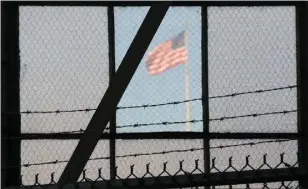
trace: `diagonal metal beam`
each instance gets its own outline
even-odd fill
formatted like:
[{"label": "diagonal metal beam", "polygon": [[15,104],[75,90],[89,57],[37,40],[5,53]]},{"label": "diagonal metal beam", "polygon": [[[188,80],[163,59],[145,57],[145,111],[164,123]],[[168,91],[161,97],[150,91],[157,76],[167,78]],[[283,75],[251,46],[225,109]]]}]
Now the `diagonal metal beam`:
[{"label": "diagonal metal beam", "polygon": [[147,49],[157,30],[165,15],[171,3],[172,2],[165,2],[152,5],[147,14],[135,37],[115,75],[112,80],[105,94],[91,120],[87,128],[73,153],[60,178],[58,184],[62,185],[68,181],[76,183],[86,164],[99,140],[104,129],[106,128],[107,124],[112,117],[120,100],[126,89]]}]

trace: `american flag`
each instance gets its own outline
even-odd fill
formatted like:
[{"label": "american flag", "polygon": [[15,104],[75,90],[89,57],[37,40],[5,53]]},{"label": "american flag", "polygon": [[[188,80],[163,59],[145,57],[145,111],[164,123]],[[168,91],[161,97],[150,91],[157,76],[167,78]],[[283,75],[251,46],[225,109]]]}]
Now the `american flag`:
[{"label": "american flag", "polygon": [[160,44],[154,48],[151,52],[148,53],[148,55],[146,63],[149,75],[156,75],[161,73],[167,70],[168,69],[180,64],[184,64],[187,63],[188,59],[188,52],[187,48],[185,44],[185,31],[184,31],[179,34],[173,38],[165,42]]}]

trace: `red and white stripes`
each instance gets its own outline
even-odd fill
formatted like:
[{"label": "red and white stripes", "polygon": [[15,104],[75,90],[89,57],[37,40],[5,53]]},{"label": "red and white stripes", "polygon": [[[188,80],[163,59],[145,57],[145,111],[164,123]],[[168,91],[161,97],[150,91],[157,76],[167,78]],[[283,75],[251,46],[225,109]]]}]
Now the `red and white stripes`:
[{"label": "red and white stripes", "polygon": [[148,73],[150,75],[156,75],[161,73],[177,65],[187,63],[188,59],[188,51],[186,47],[187,46],[183,46],[175,49],[172,48],[172,40],[168,40],[154,48],[148,55],[146,63],[147,63]]}]

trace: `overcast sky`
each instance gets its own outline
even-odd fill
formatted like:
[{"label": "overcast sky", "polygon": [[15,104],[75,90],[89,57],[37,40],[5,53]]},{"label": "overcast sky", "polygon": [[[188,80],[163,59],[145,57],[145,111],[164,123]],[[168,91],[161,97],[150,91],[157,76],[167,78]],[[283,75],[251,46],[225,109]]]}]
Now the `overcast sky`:
[{"label": "overcast sky", "polygon": [[[80,109],[97,107],[108,85],[109,79],[107,9],[102,7],[22,7],[20,11],[21,103],[21,111],[34,110]],[[295,7],[210,7],[208,11],[208,53],[209,75],[209,96],[221,95],[233,93],[296,85],[295,30]],[[201,7],[177,7],[170,8],[149,47],[147,53],[157,45],[175,36],[186,28],[184,26],[187,22],[190,81],[190,98],[201,98]],[[158,76],[148,76],[145,64],[145,55],[118,106],[142,105],[185,100],[184,65],[173,68]],[[296,109],[296,89],[210,100],[210,118]],[[278,115],[239,119],[221,122],[211,122],[209,130],[213,132],[297,132],[296,113],[285,115]],[[94,112],[63,113],[62,114],[22,115],[22,132],[56,132],[77,130],[86,127]],[[118,67],[146,14],[150,7],[124,7],[115,9],[115,31],[116,65]],[[185,121],[185,104],[145,108],[117,110],[117,125],[170,121]],[[78,141],[23,141],[22,146],[22,162],[26,163],[68,159]],[[211,151],[211,156],[217,158],[223,168],[229,156],[234,156],[240,166],[244,156],[252,153],[256,155],[268,153],[272,162],[276,162],[279,153],[287,151],[289,161],[294,162],[297,145],[294,141],[277,145],[261,145],[252,150],[251,147]],[[183,149],[203,146],[202,140],[179,140],[157,141],[153,140],[133,142],[118,140],[117,145],[117,154],[123,154],[160,151],[170,149]],[[202,159],[203,151],[192,153],[121,159],[117,160],[120,174],[127,175],[131,164],[135,164],[141,175],[146,163],[152,162],[155,172],[160,172],[162,161],[171,160],[171,172],[179,167],[175,163],[183,159],[192,164],[194,159]],[[53,170],[58,177],[65,164],[24,167],[23,170],[24,178],[31,183],[35,173],[40,172],[44,181]],[[116,129],[120,132],[185,131],[185,125],[177,125]],[[109,160],[91,161],[87,166],[91,176],[95,177],[98,166],[106,168],[104,174],[108,176]],[[191,119],[202,119],[202,105],[200,101],[191,102]],[[107,141],[101,141],[92,156],[108,156],[109,145]],[[211,146],[244,142],[242,141],[222,141],[212,140]],[[191,131],[202,131],[203,123],[191,124]],[[259,162],[261,156],[256,159],[255,164]],[[190,164],[187,169],[193,169]]]}]

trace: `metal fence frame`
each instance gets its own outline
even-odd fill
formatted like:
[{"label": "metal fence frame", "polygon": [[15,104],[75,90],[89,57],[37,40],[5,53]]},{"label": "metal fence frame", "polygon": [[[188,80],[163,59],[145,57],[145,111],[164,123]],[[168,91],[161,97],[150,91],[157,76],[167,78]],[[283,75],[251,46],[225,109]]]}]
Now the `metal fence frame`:
[{"label": "metal fence frame", "polygon": [[[115,153],[116,139],[170,139],[174,138],[181,139],[203,139],[204,143],[204,171],[209,170],[210,159],[209,156],[209,143],[210,139],[275,139],[299,139],[299,166],[308,173],[308,148],[306,144],[308,143],[308,101],[306,97],[308,96],[308,53],[306,53],[308,48],[308,12],[308,3],[302,2],[173,2],[171,6],[201,6],[202,10],[201,14],[202,18],[202,82],[203,128],[203,132],[176,132],[172,133],[168,132],[156,134],[150,133],[116,133],[116,111],[110,122],[110,134],[103,134],[100,139],[109,139],[110,143],[110,175],[111,179],[116,179],[116,170]],[[298,133],[209,133],[208,127],[209,123],[208,82],[208,60],[206,55],[208,51],[207,38],[207,6],[296,6],[296,32],[297,54],[298,116]],[[114,16],[113,9],[117,6],[151,6],[154,2],[137,2],[133,4],[128,2],[48,2],[2,2],[2,72],[1,70],[2,88],[2,112],[20,112],[19,85],[19,73],[20,69],[19,52],[19,16],[18,7],[27,5],[32,6],[108,6],[109,57],[109,77],[110,83],[115,73],[115,47]],[[20,119],[20,115],[11,115],[7,116],[2,114],[2,147],[2,167],[19,164],[21,163],[20,156],[20,145],[22,139],[80,139],[83,134],[69,134],[57,135],[44,133],[38,134],[34,137],[28,137],[32,134],[28,133],[22,134],[20,130],[21,124]],[[2,170],[2,181],[2,189],[5,186],[15,186],[20,184],[20,167],[8,170]],[[300,179],[300,185],[304,188],[308,188],[308,178],[306,174],[305,179]],[[20,137],[20,140],[4,140],[3,137]]]}]

